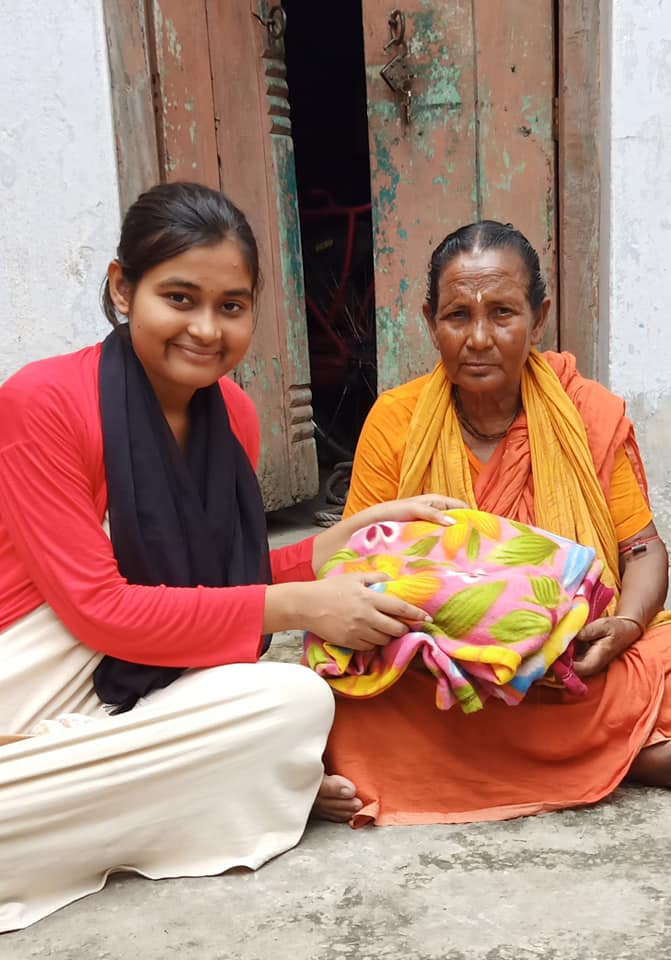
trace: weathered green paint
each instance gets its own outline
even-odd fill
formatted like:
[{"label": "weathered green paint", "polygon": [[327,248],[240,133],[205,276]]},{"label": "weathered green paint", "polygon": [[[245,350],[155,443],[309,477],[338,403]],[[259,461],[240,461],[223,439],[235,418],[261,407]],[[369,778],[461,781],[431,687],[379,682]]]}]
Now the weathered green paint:
[{"label": "weathered green paint", "polygon": [[114,124],[121,213],[125,212],[138,195],[160,179],[160,172],[152,86],[151,50],[147,33],[148,27],[145,4],[136,0],[102,0],[107,40],[111,87],[111,96]]},{"label": "weathered green paint", "polygon": [[[318,473],[315,447],[310,420],[311,414],[310,376],[301,241],[295,166],[283,62],[282,41],[270,41],[263,53],[263,68],[267,77],[266,108],[271,124],[265,143],[267,166],[273,177],[271,196],[275,207],[272,218],[275,232],[273,247],[274,275],[274,290],[279,328],[273,332],[278,338],[279,350],[271,353],[272,374],[263,376],[261,384],[261,404],[274,419],[271,431],[275,442],[259,466],[267,507],[280,507],[288,502],[312,497],[318,491]],[[267,16],[270,4],[264,0],[259,11]]]},{"label": "weathered green paint", "polygon": [[396,200],[396,192],[400,178],[399,173],[392,159],[391,150],[379,135],[375,138],[375,152],[377,164],[376,179],[376,200],[375,207],[378,214],[384,216],[394,211]]},{"label": "weathered green paint", "polygon": [[147,4],[147,14],[153,26],[155,69],[158,144],[163,177],[169,180],[184,179],[197,180],[213,187],[220,186],[215,133],[212,83],[209,64],[208,23],[204,0],[196,0],[187,10],[181,0],[151,0]]},{"label": "weathered green paint", "polygon": [[300,228],[298,214],[296,177],[292,142],[286,138],[270,135],[276,178],[276,196],[279,236],[280,273],[287,311],[287,343],[293,367],[299,383],[309,383],[309,366],[306,336],[303,269]]},{"label": "weathered green paint", "polygon": [[423,372],[433,365],[433,353],[421,312],[426,282],[426,268],[432,249],[450,229],[469,218],[473,207],[470,196],[472,143],[475,135],[472,120],[474,97],[471,65],[460,55],[472,34],[470,5],[438,3],[434,0],[410,0],[402,8],[406,18],[406,37],[413,74],[412,120],[409,126],[402,125],[399,103],[378,75],[389,54],[383,50],[388,38],[388,7],[380,0],[364,0],[364,30],[366,53],[375,254],[378,362],[378,383],[380,390]]},{"label": "weathered green paint", "polygon": [[172,19],[166,17],[164,25],[168,46],[168,51],[178,65],[182,66],[182,46],[179,40],[176,26]]},{"label": "weathered green paint", "polygon": [[412,120],[408,127],[401,123],[399,101],[378,76],[386,55],[388,5],[380,0],[363,0],[375,250],[378,356],[378,384],[381,389],[430,369],[435,359],[421,314],[426,280],[426,265],[433,247],[451,230],[480,216],[519,221],[521,211],[525,229],[543,254],[546,271],[554,275],[554,172],[551,159],[552,95],[552,15],[552,0],[529,5],[527,0],[507,0],[504,5],[485,0],[445,4],[434,0],[409,0],[404,6],[408,54],[413,74]]},{"label": "weathered green paint", "polygon": [[[539,253],[551,298],[556,284],[557,264],[555,234],[556,203],[555,150],[552,127],[554,84],[553,0],[539,0],[531,5],[523,0],[509,0],[504,4],[488,4],[483,0],[474,0],[478,89],[478,149],[477,160],[480,216],[515,223],[527,236]],[[556,319],[552,313],[545,342],[548,347],[556,345]]]}]

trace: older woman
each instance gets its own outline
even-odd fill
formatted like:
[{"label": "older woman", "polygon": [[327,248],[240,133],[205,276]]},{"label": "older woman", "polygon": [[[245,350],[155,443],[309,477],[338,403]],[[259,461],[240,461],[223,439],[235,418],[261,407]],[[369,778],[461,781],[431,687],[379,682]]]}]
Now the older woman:
[{"label": "older woman", "polygon": [[327,755],[329,771],[351,780],[349,797],[322,810],[332,820],[354,815],[381,823],[458,822],[505,818],[598,801],[628,776],[648,784],[671,787],[671,622],[661,610],[668,582],[666,550],[657,533],[649,507],[645,476],[631,423],[624,415],[624,403],[598,384],[578,375],[572,355],[537,351],[550,307],[535,250],[513,226],[486,221],[460,228],[441,243],[432,257],[424,315],[440,360],[432,373],[382,394],[371,411],[359,440],[345,516],[382,501],[429,491],[459,498],[481,509],[540,526],[595,548],[605,566],[603,580],[616,591],[607,615],[583,628],[576,672],[588,680],[589,693],[583,700],[549,687],[536,687],[514,710],[494,700],[475,716],[435,709],[431,676],[418,667],[380,697],[362,701],[339,699]]}]

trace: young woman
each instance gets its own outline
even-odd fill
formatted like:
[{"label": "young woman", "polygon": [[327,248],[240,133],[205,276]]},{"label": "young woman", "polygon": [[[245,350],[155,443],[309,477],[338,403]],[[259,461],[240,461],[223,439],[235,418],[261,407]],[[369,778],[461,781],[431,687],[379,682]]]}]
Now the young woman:
[{"label": "young woman", "polygon": [[244,217],[222,194],[194,184],[159,185],[137,199],[125,218],[116,260],[110,264],[102,301],[114,329],[103,344],[28,365],[0,388],[0,732],[7,742],[0,749],[0,931],[21,928],[102,885],[110,871],[129,868],[152,878],[215,874],[237,865],[255,868],[298,842],[321,783],[319,803],[332,813],[354,793],[340,777],[322,779],[321,755],[332,719],[332,696],[326,684],[302,666],[257,661],[264,648],[263,635],[290,628],[310,629],[326,639],[364,650],[406,630],[402,621],[424,619],[422,610],[366,588],[375,578],[356,575],[315,583],[314,572],[359,526],[382,518],[437,518],[453,501],[425,496],[374,508],[295,546],[268,553],[262,500],[254,472],[259,449],[258,422],[251,402],[226,375],[242,359],[252,339],[258,270],[257,244]]}]

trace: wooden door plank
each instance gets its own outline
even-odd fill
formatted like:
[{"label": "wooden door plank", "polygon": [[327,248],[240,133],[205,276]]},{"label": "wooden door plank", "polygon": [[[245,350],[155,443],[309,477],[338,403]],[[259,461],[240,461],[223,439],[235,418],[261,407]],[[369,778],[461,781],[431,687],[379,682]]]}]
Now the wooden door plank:
[{"label": "wooden door plank", "polygon": [[170,181],[183,180],[196,181],[218,189],[219,182],[211,72],[208,51],[208,30],[205,0],[152,0],[152,22],[158,92],[158,108],[159,151],[161,159],[163,179]]},{"label": "wooden door plank", "polygon": [[[268,510],[316,495],[318,488],[317,460],[313,435],[308,342],[305,314],[302,260],[293,151],[282,42],[271,42],[266,29],[252,16],[248,5],[222,0],[207,0],[216,112],[219,118],[218,135],[222,187],[246,213],[259,242],[263,282],[258,303],[258,324],[251,350],[235,376],[255,401],[261,422],[262,447],[259,474]],[[260,4],[261,15],[266,17],[269,4]]]},{"label": "wooden door plank", "polygon": [[398,102],[380,75],[380,69],[394,53],[383,50],[390,38],[388,22],[391,5],[385,0],[362,0],[367,87],[375,259],[375,282],[378,370],[378,388],[382,390],[429,370],[437,357],[429,340],[421,313],[426,291],[427,266],[432,250],[447,233],[477,216],[477,196],[474,188],[475,166],[475,99],[472,49],[473,31],[471,0],[427,4],[421,0],[409,0],[404,6],[409,59],[414,74],[411,124],[403,126]]},{"label": "wooden door plank", "polygon": [[559,166],[560,304],[560,347],[576,354],[582,374],[593,377],[598,375],[597,333],[599,309],[600,177],[599,132],[600,126],[600,6],[592,0],[559,0]]},{"label": "wooden door plank", "polygon": [[480,217],[513,223],[524,233],[538,252],[553,306],[544,341],[544,346],[557,348],[555,297],[557,287],[556,188],[554,122],[554,13],[552,0],[498,0],[474,0],[478,114],[477,168]]},{"label": "wooden door plank", "polygon": [[112,104],[115,136],[120,205],[122,216],[137,196],[160,179],[158,152],[152,90],[145,4],[143,0],[104,0],[103,5],[110,72]]}]

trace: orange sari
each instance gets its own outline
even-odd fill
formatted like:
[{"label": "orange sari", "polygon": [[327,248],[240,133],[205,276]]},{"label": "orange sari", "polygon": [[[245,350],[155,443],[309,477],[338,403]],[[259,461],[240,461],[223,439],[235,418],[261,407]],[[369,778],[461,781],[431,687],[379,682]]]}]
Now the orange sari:
[{"label": "orange sari", "polygon": [[[503,819],[596,802],[621,783],[641,748],[671,738],[671,627],[661,615],[644,637],[599,676],[590,680],[588,696],[580,700],[556,689],[538,686],[515,708],[493,700],[477,715],[435,709],[431,676],[418,667],[382,695],[365,701],[337,697],[336,717],[326,753],[326,770],[352,779],[364,804],[352,825],[468,822]],[[536,523],[596,546],[618,590],[617,545],[622,525],[607,507],[616,456],[625,451],[638,491],[639,530],[649,521],[645,476],[631,424],[624,415],[624,403],[596,383],[577,375],[574,358],[567,354],[545,354],[531,358],[548,390],[549,420],[541,409],[541,436],[523,411],[488,463],[475,470],[453,425],[448,381],[442,382],[439,369],[414,384],[382,396],[370,413],[359,442],[346,514],[389,498],[431,490],[469,500],[473,506],[525,522]],[[526,412],[537,411],[528,383],[522,382]]]}]

